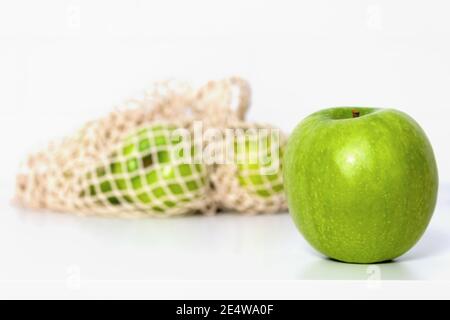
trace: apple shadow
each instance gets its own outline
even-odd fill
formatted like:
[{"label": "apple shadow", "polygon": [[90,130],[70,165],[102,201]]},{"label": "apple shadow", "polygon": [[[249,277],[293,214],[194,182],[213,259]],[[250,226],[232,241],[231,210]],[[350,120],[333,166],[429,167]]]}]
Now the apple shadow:
[{"label": "apple shadow", "polygon": [[327,258],[319,258],[319,259],[305,266],[298,279],[305,280],[357,280],[361,281],[386,280],[417,280],[417,278],[413,272],[403,263],[390,261],[374,264],[350,264],[341,262]]}]

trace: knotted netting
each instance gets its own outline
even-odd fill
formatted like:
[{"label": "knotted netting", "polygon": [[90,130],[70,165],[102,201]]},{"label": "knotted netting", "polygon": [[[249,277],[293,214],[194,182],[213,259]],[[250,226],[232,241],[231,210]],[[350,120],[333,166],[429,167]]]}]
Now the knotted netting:
[{"label": "knotted netting", "polygon": [[[25,207],[81,214],[128,217],[153,216],[167,216],[196,213],[214,213],[220,210],[229,210],[245,213],[270,213],[286,210],[286,202],[282,185],[281,160],[286,137],[272,126],[248,123],[245,118],[250,105],[251,90],[249,84],[241,78],[234,77],[219,81],[212,81],[197,89],[182,83],[170,81],[157,83],[140,99],[129,100],[105,117],[89,122],[73,134],[28,157],[17,177],[16,190],[16,202]],[[230,142],[222,136],[229,130],[240,133]],[[204,133],[213,129],[216,137],[205,139]],[[230,155],[224,156],[224,150],[231,151]]]}]

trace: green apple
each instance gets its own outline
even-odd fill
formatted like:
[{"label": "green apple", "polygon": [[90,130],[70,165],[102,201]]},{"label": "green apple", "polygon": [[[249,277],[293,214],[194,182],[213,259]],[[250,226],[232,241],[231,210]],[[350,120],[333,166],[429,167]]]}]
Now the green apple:
[{"label": "green apple", "polygon": [[433,150],[423,130],[411,117],[397,110],[387,109],[341,107],[323,110],[311,115],[301,122],[289,138],[284,159],[285,186],[291,215],[300,231],[311,245],[323,254],[336,260],[353,263],[374,263],[395,259],[411,249],[423,234],[432,216],[436,203],[438,188],[438,173]]},{"label": "green apple", "polygon": [[234,149],[235,159],[237,163],[237,176],[240,186],[252,194],[262,198],[269,198],[273,196],[283,194],[284,190],[283,183],[283,178],[281,168],[281,162],[283,149],[278,138],[273,134],[266,135],[248,134],[241,139],[237,139],[234,144]]},{"label": "green apple", "polygon": [[183,148],[179,148],[179,144],[183,141],[175,134],[176,126],[165,125],[153,125],[127,137],[118,151],[112,154],[105,165],[98,167],[95,171],[88,174],[89,186],[81,195],[97,198],[99,204],[106,203],[110,205],[118,206],[124,203],[132,205],[141,210],[147,210],[158,213],[164,213],[171,209],[179,208],[202,195],[207,184],[207,171],[204,165],[180,161],[177,157],[176,152],[180,152],[182,157]]}]

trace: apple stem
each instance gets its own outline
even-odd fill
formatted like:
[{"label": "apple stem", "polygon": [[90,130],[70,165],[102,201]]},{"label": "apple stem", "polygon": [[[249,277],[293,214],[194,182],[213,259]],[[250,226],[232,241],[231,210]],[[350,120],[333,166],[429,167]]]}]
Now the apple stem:
[{"label": "apple stem", "polygon": [[352,110],[352,114],[353,118],[361,117],[360,116],[360,112],[356,110]]}]

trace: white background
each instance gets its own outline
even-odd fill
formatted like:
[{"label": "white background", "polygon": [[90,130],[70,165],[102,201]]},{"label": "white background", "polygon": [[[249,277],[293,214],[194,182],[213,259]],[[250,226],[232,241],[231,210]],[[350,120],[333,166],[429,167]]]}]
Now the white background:
[{"label": "white background", "polygon": [[[1,1],[0,8],[0,133],[2,145],[0,163],[0,296],[21,296],[26,292],[32,296],[119,296],[158,297],[156,280],[176,280],[164,292],[164,297],[187,291],[196,297],[240,294],[291,297],[325,294],[322,286],[330,286],[327,296],[348,284],[347,292],[353,292],[349,283],[289,282],[295,280],[319,279],[332,280],[433,280],[434,285],[422,284],[427,290],[407,290],[407,283],[399,283],[399,292],[424,294],[433,286],[448,286],[450,279],[450,219],[447,212],[450,207],[450,127],[448,123],[450,99],[450,3],[444,0],[414,1],[410,0],[382,1],[372,0],[316,1],[205,1],[145,1],[141,0],[115,1],[22,1]],[[239,74],[251,82],[254,94],[249,119],[276,124],[288,132],[304,117],[321,108],[343,105],[390,107],[401,109],[415,118],[426,131],[435,149],[441,180],[439,204],[429,230],[419,245],[395,264],[378,265],[378,269],[336,263],[320,258],[306,245],[286,214],[260,217],[239,217],[232,215],[211,218],[195,217],[186,219],[130,221],[81,218],[20,210],[10,205],[14,189],[14,176],[20,162],[28,152],[43,146],[50,140],[70,133],[85,121],[103,115],[125,99],[139,94],[155,80],[173,78],[198,83]],[[225,281],[211,286],[202,282],[186,285],[185,280],[255,280],[239,290],[227,289]],[[375,291],[363,284],[354,290],[370,296],[384,293],[382,284]],[[287,280],[281,285],[267,280]]]}]

